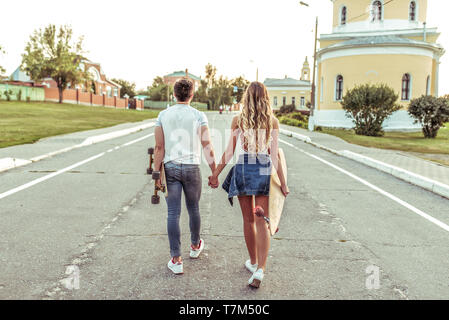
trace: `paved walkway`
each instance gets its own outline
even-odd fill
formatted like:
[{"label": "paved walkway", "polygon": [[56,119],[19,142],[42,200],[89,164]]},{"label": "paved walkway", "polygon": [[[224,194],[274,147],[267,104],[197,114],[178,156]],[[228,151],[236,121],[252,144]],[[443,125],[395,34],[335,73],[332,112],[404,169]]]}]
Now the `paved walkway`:
[{"label": "paved walkway", "polygon": [[439,182],[449,185],[449,167],[436,163],[422,159],[405,152],[394,150],[389,150],[365,147],[349,143],[337,137],[315,131],[313,132],[300,128],[285,125],[281,125],[281,128],[287,130],[301,134],[310,137],[313,142],[334,150],[339,151],[347,150],[386,163]]}]

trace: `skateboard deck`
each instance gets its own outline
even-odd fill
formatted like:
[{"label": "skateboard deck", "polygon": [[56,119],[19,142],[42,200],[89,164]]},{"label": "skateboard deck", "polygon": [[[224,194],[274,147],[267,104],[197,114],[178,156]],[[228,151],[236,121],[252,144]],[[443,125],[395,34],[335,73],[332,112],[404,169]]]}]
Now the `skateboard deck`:
[{"label": "skateboard deck", "polygon": [[[269,210],[268,214],[269,218],[269,228],[272,236],[277,232],[277,231],[283,209],[285,198],[281,190],[281,184],[277,173],[274,167],[272,170],[270,183],[269,202]],[[279,164],[281,165],[284,175],[287,184],[287,166],[283,150],[279,147]]]},{"label": "skateboard deck", "polygon": [[161,185],[165,186],[164,191],[165,198],[166,197],[168,197],[168,190],[166,180],[165,170],[164,163],[162,162],[160,171],[161,173]]}]

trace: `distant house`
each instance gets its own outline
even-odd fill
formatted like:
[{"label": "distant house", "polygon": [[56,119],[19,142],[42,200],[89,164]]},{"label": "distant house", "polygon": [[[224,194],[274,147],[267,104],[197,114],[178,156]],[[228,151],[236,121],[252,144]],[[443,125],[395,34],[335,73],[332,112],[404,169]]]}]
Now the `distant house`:
[{"label": "distant house", "polygon": [[[69,83],[68,89],[80,89],[84,92],[92,92],[97,95],[105,95],[109,97],[120,97],[120,92],[121,86],[106,77],[99,63],[95,63],[88,60],[81,61],[80,67],[89,72],[91,79],[88,83],[80,84],[73,86]],[[51,78],[47,78],[38,83],[33,82],[28,75],[18,67],[12,74],[8,83],[13,84],[27,86],[43,86],[49,88],[57,88],[57,83]]]},{"label": "distant house", "polygon": [[194,75],[188,72],[187,68],[186,71],[177,71],[170,74],[164,76],[163,79],[164,83],[173,86],[176,81],[183,78],[188,78],[194,82],[195,90],[196,92],[199,88],[201,83],[201,78]]}]

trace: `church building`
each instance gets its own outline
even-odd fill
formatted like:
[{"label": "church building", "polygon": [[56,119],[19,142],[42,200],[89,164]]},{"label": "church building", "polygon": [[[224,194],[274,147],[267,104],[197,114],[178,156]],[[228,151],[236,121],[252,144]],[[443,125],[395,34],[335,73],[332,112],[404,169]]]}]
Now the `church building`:
[{"label": "church building", "polygon": [[313,120],[314,126],[353,128],[352,120],[346,117],[341,105],[342,99],[346,92],[356,86],[367,83],[375,84],[384,83],[393,88],[399,95],[399,103],[404,107],[384,122],[384,130],[405,130],[418,128],[406,111],[410,100],[425,95],[439,96],[438,88],[439,66],[444,50],[437,42],[439,35],[437,28],[427,26],[427,0],[331,0],[333,4],[333,30],[331,34],[321,34],[319,39],[320,47],[317,53],[317,70],[315,100],[316,104]]}]

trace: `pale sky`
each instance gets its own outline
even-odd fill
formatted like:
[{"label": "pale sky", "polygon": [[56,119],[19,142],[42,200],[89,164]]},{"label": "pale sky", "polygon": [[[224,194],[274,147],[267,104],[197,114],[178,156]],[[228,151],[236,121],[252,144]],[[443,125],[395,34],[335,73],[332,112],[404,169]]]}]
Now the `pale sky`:
[{"label": "pale sky", "polygon": [[[192,74],[204,77],[204,67],[209,62],[218,68],[217,73],[232,78],[242,75],[251,81],[255,79],[257,66],[259,70],[259,82],[267,78],[299,77],[302,64],[307,55],[312,65],[315,16],[319,17],[319,33],[332,33],[332,4],[330,0],[305,0],[311,7],[299,6],[299,0],[129,0],[79,0],[75,1],[53,0],[18,0],[2,2],[0,14],[0,44],[6,51],[6,55],[0,55],[0,63],[10,75],[20,63],[24,48],[33,30],[44,27],[49,24],[71,24],[76,36],[85,35],[84,47],[90,60],[100,63],[108,78],[120,78],[137,83],[138,90],[152,84],[153,78],[188,68]],[[437,27],[441,35],[438,42],[449,51],[449,20],[447,16],[449,0],[429,0],[427,27]],[[449,53],[445,53],[440,68],[440,94],[449,93]]]}]

